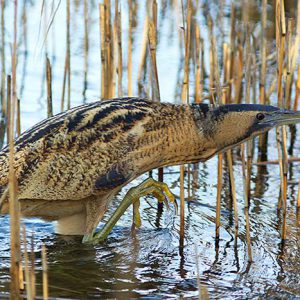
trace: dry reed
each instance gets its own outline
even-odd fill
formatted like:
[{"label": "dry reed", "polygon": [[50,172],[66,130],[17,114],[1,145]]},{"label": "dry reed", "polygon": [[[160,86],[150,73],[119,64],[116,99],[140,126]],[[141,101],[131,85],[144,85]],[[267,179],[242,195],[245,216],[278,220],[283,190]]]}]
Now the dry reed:
[{"label": "dry reed", "polygon": [[20,136],[21,132],[21,115],[20,100],[21,99],[17,98],[16,109],[16,132],[17,136]]},{"label": "dry reed", "polygon": [[20,247],[20,210],[17,198],[17,183],[14,165],[14,134],[15,114],[17,102],[17,79],[16,75],[17,59],[17,12],[18,4],[16,0],[14,3],[14,27],[12,55],[12,93],[11,102],[8,98],[8,102],[11,107],[8,123],[9,129],[9,133],[8,137],[9,143],[9,202],[10,224],[11,257],[11,264],[10,268],[11,278],[11,299],[20,299],[20,283],[19,279],[21,258]]},{"label": "dry reed", "polygon": [[294,108],[293,106],[294,111],[297,111],[298,109],[298,104],[300,92],[300,66],[299,64],[298,69],[297,81],[295,81],[295,93]]},{"label": "dry reed", "polygon": [[[237,205],[236,188],[234,174],[233,170],[233,166],[232,151],[229,149],[226,153],[230,182],[231,193],[232,199],[234,212],[235,228],[235,245],[237,245],[238,233],[238,210]],[[223,46],[223,53],[224,63],[223,61],[224,75],[223,77],[224,81],[224,85],[226,85],[230,80],[230,55],[228,45],[224,43]],[[222,98],[220,100],[222,105],[223,105],[230,102],[231,95],[228,93],[226,93],[227,89],[224,89],[222,94]],[[217,57],[215,53],[215,62],[217,59]],[[220,82],[219,85],[220,87]]]},{"label": "dry reed", "polygon": [[121,13],[121,8],[119,12],[118,11],[117,26],[117,32],[118,50],[118,95],[120,98],[123,94],[122,80],[123,76],[123,67],[122,48],[122,32]]},{"label": "dry reed", "polygon": [[153,20],[149,20],[149,25],[148,30],[149,28],[148,35],[148,39],[150,55],[150,63],[151,75],[152,99],[155,101],[160,101],[160,93],[158,76],[158,72],[156,58],[156,47],[157,39],[156,30],[157,30],[155,21],[152,19]]},{"label": "dry reed", "polygon": [[[283,72],[285,56],[285,52],[286,28],[285,16],[284,7],[284,0],[276,0],[275,18],[276,32],[277,61],[277,76],[278,84],[277,91],[278,103],[278,107],[285,108],[287,103],[284,102],[283,95]],[[278,153],[280,164],[281,185],[280,194],[280,200],[277,206],[283,208],[282,240],[283,242],[286,238],[286,230],[287,196],[287,155],[286,126],[282,126],[281,131],[278,127],[277,132],[277,143]],[[290,64],[288,61],[287,71],[290,72]],[[283,138],[281,143],[280,135]]]},{"label": "dry reed", "polygon": [[[128,43],[127,47],[128,55],[127,60],[128,58],[127,64],[128,68],[127,70],[128,92],[128,96],[132,96],[133,92],[132,91],[132,38],[133,28],[132,30],[133,23],[132,25],[133,19],[133,13],[132,0],[128,0],[128,12],[129,16],[128,23],[129,27],[128,36]],[[154,0],[153,3],[154,6],[156,2]]]},{"label": "dry reed", "polygon": [[52,98],[52,73],[50,61],[48,57],[46,57],[46,73],[47,91],[47,116],[48,118],[53,116]]},{"label": "dry reed", "polygon": [[83,92],[82,92],[84,99],[86,96],[86,92],[88,84],[88,63],[89,43],[89,19],[88,12],[89,8],[88,4],[88,0],[84,0],[84,4],[83,2],[84,8],[84,81]]},{"label": "dry reed", "polygon": [[201,49],[202,42],[201,41],[200,28],[196,23],[195,32],[195,53],[196,59],[195,57],[196,65],[195,84],[195,102],[200,104],[202,96],[203,92],[203,84],[202,80],[203,76],[202,68]]},{"label": "dry reed", "polygon": [[31,242],[30,261],[31,265],[30,272],[30,279],[32,292],[34,299],[36,296],[36,290],[35,285],[36,287],[35,267],[35,259],[34,244],[35,246],[34,237],[34,232],[31,233],[31,237],[30,242]]},{"label": "dry reed", "polygon": [[[113,37],[113,32],[111,22],[111,15],[110,11],[111,9],[111,5],[109,0],[105,0],[105,4],[99,4],[100,24],[100,47],[101,69],[101,99],[108,99],[113,97],[115,93],[115,67],[114,46],[114,42],[117,37]],[[118,22],[119,28],[117,28],[117,31],[121,32],[120,14],[118,20],[114,22]],[[120,38],[118,35],[118,41],[120,44]],[[121,91],[118,91],[119,96]],[[116,5],[116,9],[118,8]],[[119,78],[120,80],[120,73]]]},{"label": "dry reed", "polygon": [[28,251],[27,242],[27,238],[25,225],[23,225],[23,238],[24,256],[24,262],[25,266],[24,271],[25,271],[26,289],[26,293],[27,299],[32,300],[34,299],[34,292],[32,291],[32,287],[30,271],[30,267]]},{"label": "dry reed", "polygon": [[[182,103],[189,104],[189,71],[190,49],[191,30],[192,12],[192,0],[187,0],[187,18],[185,23],[185,15],[184,13],[183,2],[182,5],[183,31],[184,35],[184,46],[185,50],[184,67],[184,74],[182,86],[182,90],[181,97]],[[184,230],[185,225],[184,200],[185,200],[184,189],[184,174],[185,172],[183,164],[180,168],[180,245],[183,246],[184,242],[185,228]]]},{"label": "dry reed", "polygon": [[297,207],[300,208],[300,180],[299,178],[298,188],[298,192],[297,203]]},{"label": "dry reed", "polygon": [[250,229],[249,210],[249,198],[247,176],[249,176],[249,174],[247,174],[247,164],[245,156],[245,146],[246,145],[242,144],[241,149],[242,169],[243,180],[244,190],[244,202],[245,200],[244,209],[245,216],[246,230],[246,239],[247,243],[248,261],[252,263],[253,258],[252,257],[252,249],[251,242]]},{"label": "dry reed", "polygon": [[101,90],[100,88],[101,99],[105,99],[107,95],[106,89],[105,78],[106,69],[105,52],[105,44],[106,46],[105,39],[105,5],[100,3],[99,5],[100,27],[100,42],[101,40],[100,47],[101,69],[101,86],[100,84]]},{"label": "dry reed", "polygon": [[42,255],[42,261],[43,279],[43,300],[48,300],[49,296],[48,285],[48,273],[47,256],[45,244],[42,244],[42,251],[41,249]]},{"label": "dry reed", "polygon": [[138,79],[137,79],[139,87],[139,94],[141,93],[142,79],[143,76],[144,78],[146,65],[147,51],[148,40],[149,24],[149,19],[148,14],[145,19],[144,24],[142,38],[141,57],[141,61],[139,66],[138,75]]},{"label": "dry reed", "polygon": [[66,48],[65,63],[63,81],[62,93],[61,102],[61,111],[64,111],[65,107],[65,95],[66,83],[67,85],[67,91],[68,95],[67,102],[67,108],[69,109],[71,105],[70,101],[71,83],[71,67],[70,46],[70,0],[66,0],[66,29],[67,27],[66,34]]},{"label": "dry reed", "polygon": [[1,0],[1,100],[2,114],[5,118],[7,111],[7,104],[5,94],[5,78],[6,77],[5,58],[5,13],[4,15],[5,9],[5,0]]}]

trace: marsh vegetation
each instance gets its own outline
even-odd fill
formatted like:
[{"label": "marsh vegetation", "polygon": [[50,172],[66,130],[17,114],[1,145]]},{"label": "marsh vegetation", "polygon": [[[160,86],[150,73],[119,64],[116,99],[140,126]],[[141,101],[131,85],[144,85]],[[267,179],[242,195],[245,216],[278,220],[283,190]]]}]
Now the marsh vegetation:
[{"label": "marsh vegetation", "polygon": [[[95,246],[81,244],[81,238],[55,236],[52,224],[36,219],[20,219],[17,202],[17,189],[13,165],[10,166],[10,217],[1,215],[0,258],[0,297],[13,299],[42,297],[87,298],[141,298],[145,296],[156,298],[192,297],[234,299],[267,296],[292,298],[300,295],[300,166],[300,150],[299,125],[276,129],[231,151],[221,154],[205,163],[153,170],[151,176],[167,183],[180,202],[180,217],[156,204],[155,200],[148,198],[141,202],[142,229],[131,235],[132,210],[128,210],[114,229],[106,242]],[[249,103],[268,104],[299,111],[300,74],[299,53],[300,29],[300,2],[291,0],[235,1],[154,1],[87,1],[54,0],[50,1],[9,1],[1,0],[1,102],[0,145],[9,144],[13,158],[13,138],[39,121],[59,112],[83,103],[109,98],[127,96],[141,96],[157,101],[180,103],[206,102],[213,106],[229,103]],[[128,189],[150,176],[145,174],[123,189],[111,205],[100,226],[108,219]]]}]

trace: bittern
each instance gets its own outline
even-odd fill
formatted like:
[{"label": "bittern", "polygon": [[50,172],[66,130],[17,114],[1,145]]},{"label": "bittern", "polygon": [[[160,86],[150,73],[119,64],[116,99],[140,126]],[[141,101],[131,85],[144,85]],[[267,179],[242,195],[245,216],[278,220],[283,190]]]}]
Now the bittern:
[{"label": "bittern", "polygon": [[[116,211],[99,233],[94,233],[97,226],[107,209],[108,204],[121,188],[140,175],[152,169],[165,166],[206,161],[218,153],[231,148],[247,140],[276,126],[300,122],[300,113],[263,105],[239,104],[228,105],[212,108],[206,104],[179,105],[155,102],[138,98],[123,98],[85,104],[54,116],[39,123],[19,136],[15,141],[14,167],[18,184],[18,198],[22,216],[35,216],[48,220],[57,220],[56,232],[65,235],[83,235],[83,241],[96,241],[104,239],[128,206],[135,203],[135,223],[139,225],[138,205],[139,197],[151,193],[162,202],[166,197],[170,202],[174,202],[174,197],[165,184],[148,179],[139,186],[130,189]],[[7,146],[0,153],[0,190],[2,194],[6,191],[9,183],[8,175],[9,167],[9,151]],[[2,204],[1,213],[8,213],[8,196]]]}]

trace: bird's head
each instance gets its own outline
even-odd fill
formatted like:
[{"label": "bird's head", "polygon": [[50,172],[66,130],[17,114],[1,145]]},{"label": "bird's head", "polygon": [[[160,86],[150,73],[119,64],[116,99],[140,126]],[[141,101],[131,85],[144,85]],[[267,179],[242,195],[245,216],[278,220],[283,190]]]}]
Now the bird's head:
[{"label": "bird's head", "polygon": [[215,141],[217,148],[217,152],[223,151],[241,143],[246,140],[267,131],[272,128],[278,126],[292,124],[300,122],[300,112],[295,112],[287,110],[283,110],[273,106],[249,104],[233,104],[231,105],[224,105],[209,111],[206,116],[206,121],[203,127],[205,134],[210,136]]}]

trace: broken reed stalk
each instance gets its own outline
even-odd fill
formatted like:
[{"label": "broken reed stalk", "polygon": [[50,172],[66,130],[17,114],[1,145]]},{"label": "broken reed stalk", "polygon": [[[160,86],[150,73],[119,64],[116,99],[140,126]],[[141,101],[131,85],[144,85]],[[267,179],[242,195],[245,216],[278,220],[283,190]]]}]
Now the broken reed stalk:
[{"label": "broken reed stalk", "polygon": [[32,300],[34,299],[32,288],[30,272],[29,257],[28,253],[27,240],[26,229],[24,224],[23,226],[23,238],[24,256],[25,271],[26,289],[26,293],[27,299]]},{"label": "broken reed stalk", "polygon": [[[261,161],[254,163],[256,165],[263,166],[271,164],[278,164],[280,163],[279,160],[269,160],[267,161]],[[300,157],[289,157],[288,160],[289,163],[294,162],[300,162]]]},{"label": "broken reed stalk", "polygon": [[6,74],[5,67],[5,19],[4,15],[5,9],[5,0],[1,0],[1,98],[2,116],[5,117],[6,117],[7,110],[7,106],[5,94],[5,78]]},{"label": "broken reed stalk", "polygon": [[88,28],[89,30],[88,17],[88,0],[84,0],[84,82],[83,91],[82,93],[84,98],[86,98],[86,93],[88,82],[88,78],[87,80],[88,74],[88,62],[89,44],[89,39],[88,32],[89,34]]},{"label": "broken reed stalk", "polygon": [[20,283],[19,278],[21,258],[20,241],[20,210],[18,201],[17,196],[17,183],[15,171],[14,166],[14,132],[15,114],[17,99],[17,83],[16,79],[17,55],[17,10],[18,4],[16,0],[14,2],[14,32],[13,37],[12,60],[12,97],[10,103],[11,106],[8,127],[9,125],[9,134],[8,138],[9,142],[9,202],[10,224],[11,259],[10,271],[11,279],[11,292],[10,299],[20,299]]},{"label": "broken reed stalk", "polygon": [[[128,96],[132,96],[132,36],[133,28],[132,30],[133,23],[132,25],[133,19],[133,13],[132,0],[128,0],[129,19],[128,22],[129,20],[128,41],[128,63],[127,61],[128,67],[127,72],[128,78],[127,76],[128,84]],[[153,5],[155,5],[156,1],[153,1]],[[156,31],[156,26],[155,29]]]},{"label": "broken reed stalk", "polygon": [[47,91],[47,116],[48,118],[53,116],[52,99],[52,73],[50,61],[48,57],[46,57],[46,73]]},{"label": "broken reed stalk", "polygon": [[48,287],[48,274],[47,257],[46,248],[44,242],[42,245],[42,251],[41,249],[42,255],[42,262],[43,280],[43,300],[48,300],[49,296]]}]

